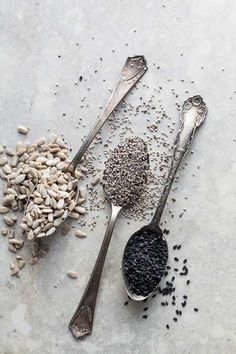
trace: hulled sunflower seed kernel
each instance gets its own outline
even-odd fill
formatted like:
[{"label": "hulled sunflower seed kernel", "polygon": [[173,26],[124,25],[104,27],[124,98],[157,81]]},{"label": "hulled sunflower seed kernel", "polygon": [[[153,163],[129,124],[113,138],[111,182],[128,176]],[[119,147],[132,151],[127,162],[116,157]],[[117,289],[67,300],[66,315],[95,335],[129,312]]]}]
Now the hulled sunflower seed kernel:
[{"label": "hulled sunflower seed kernel", "polygon": [[0,153],[1,155],[4,151],[4,149],[3,145],[0,144]]},{"label": "hulled sunflower seed kernel", "polygon": [[67,273],[67,276],[72,279],[76,279],[78,277],[76,272],[71,270],[70,269]]},{"label": "hulled sunflower seed kernel", "polygon": [[12,268],[10,273],[12,277],[13,276],[18,275],[19,271],[19,268],[17,267],[16,266],[13,270]]},{"label": "hulled sunflower seed kernel", "polygon": [[8,161],[6,157],[2,157],[1,159],[0,157],[0,166],[4,166]]},{"label": "hulled sunflower seed kernel", "polygon": [[25,260],[21,260],[21,258],[18,262],[18,265],[20,270],[25,266],[26,262]]},{"label": "hulled sunflower seed kernel", "polygon": [[4,196],[4,197],[2,201],[3,205],[5,206],[9,206],[15,199],[15,195],[11,194],[9,195]]},{"label": "hulled sunflower seed kernel", "polygon": [[80,230],[76,230],[75,232],[75,236],[79,238],[83,238],[87,237],[87,233],[83,232],[85,231]]},{"label": "hulled sunflower seed kernel", "polygon": [[24,135],[28,133],[29,129],[28,127],[20,125],[20,126],[17,127],[17,129],[18,133],[23,134],[24,134]]},{"label": "hulled sunflower seed kernel", "polygon": [[100,182],[101,178],[99,175],[95,175],[92,180],[91,184],[93,185],[91,186],[95,186]]},{"label": "hulled sunflower seed kernel", "polygon": [[76,206],[74,209],[74,211],[80,213],[78,214],[84,215],[86,213],[86,209],[84,207],[80,206]]},{"label": "hulled sunflower seed kernel", "polygon": [[9,226],[12,226],[15,222],[16,221],[12,220],[12,218],[8,216],[4,216],[4,218],[3,218],[5,223]]},{"label": "hulled sunflower seed kernel", "polygon": [[10,156],[14,156],[15,155],[15,151],[12,149],[8,148],[7,147],[5,151],[6,155]]},{"label": "hulled sunflower seed kernel", "polygon": [[8,207],[0,205],[0,214],[4,214],[8,212],[10,209]]},{"label": "hulled sunflower seed kernel", "polygon": [[79,190],[80,197],[85,200],[87,199],[87,188],[85,187],[81,187]]},{"label": "hulled sunflower seed kernel", "polygon": [[7,174],[11,174],[12,171],[10,166],[7,164],[5,164],[2,168],[3,171]]},{"label": "hulled sunflower seed kernel", "polygon": [[8,246],[8,250],[14,253],[18,252],[17,251],[17,249],[13,246],[15,245],[9,244]]},{"label": "hulled sunflower seed kernel", "polygon": [[2,228],[1,230],[1,234],[4,236],[6,236],[8,232],[8,229],[6,228]]}]

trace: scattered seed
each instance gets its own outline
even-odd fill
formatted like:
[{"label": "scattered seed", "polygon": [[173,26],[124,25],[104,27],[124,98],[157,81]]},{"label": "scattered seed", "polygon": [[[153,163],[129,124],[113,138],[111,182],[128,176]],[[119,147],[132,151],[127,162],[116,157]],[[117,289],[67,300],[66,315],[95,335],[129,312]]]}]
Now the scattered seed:
[{"label": "scattered seed", "polygon": [[75,236],[80,238],[84,238],[87,237],[87,233],[86,233],[81,230],[76,230],[75,232]]},{"label": "scattered seed", "polygon": [[99,175],[95,175],[97,176],[93,176],[95,177],[93,178],[91,183],[93,187],[94,186],[95,186],[100,182],[101,178]]},{"label": "scattered seed", "polygon": [[21,134],[27,134],[29,130],[29,128],[25,126],[21,126],[21,125],[17,127],[17,131]]},{"label": "scattered seed", "polygon": [[77,273],[73,271],[69,271],[66,273],[68,274],[66,275],[72,279],[76,279],[77,277]]},{"label": "scattered seed", "polygon": [[9,208],[4,206],[1,206],[0,204],[0,214],[4,214],[8,212],[9,210]]}]

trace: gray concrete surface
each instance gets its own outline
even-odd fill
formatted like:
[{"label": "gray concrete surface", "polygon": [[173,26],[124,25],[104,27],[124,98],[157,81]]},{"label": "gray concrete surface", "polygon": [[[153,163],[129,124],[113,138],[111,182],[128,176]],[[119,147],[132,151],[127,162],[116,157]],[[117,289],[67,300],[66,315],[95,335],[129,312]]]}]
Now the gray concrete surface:
[{"label": "gray concrete surface", "polygon": [[[29,265],[21,272],[20,279],[12,279],[9,274],[9,262],[14,258],[7,250],[6,239],[0,237],[0,354],[65,354],[121,353],[176,354],[230,354],[236,352],[235,287],[235,272],[236,266],[235,247],[236,160],[235,153],[236,126],[235,122],[236,110],[236,49],[235,45],[236,29],[235,25],[236,5],[234,1],[218,0],[166,0],[162,2],[152,0],[88,1],[63,0],[53,1],[24,1],[0,0],[0,142],[13,147],[19,137],[15,129],[17,124],[29,124],[31,128],[28,141],[47,134],[47,129],[63,134],[74,150],[80,145],[82,137],[89,131],[108,95],[127,56],[137,54],[144,54],[147,58],[149,70],[141,82],[146,85],[127,98],[127,102],[138,105],[140,96],[150,97],[156,88],[162,87],[161,94],[155,93],[154,103],[160,99],[168,114],[177,121],[175,102],[183,102],[190,94],[202,94],[209,109],[208,119],[196,138],[193,149],[196,153],[187,157],[188,167],[180,173],[180,178],[175,196],[178,201],[171,208],[177,217],[184,208],[188,209],[182,218],[170,218],[167,207],[165,215],[170,231],[168,238],[170,247],[177,243],[182,243],[181,256],[190,258],[189,278],[193,281],[187,290],[183,279],[178,280],[178,294],[188,293],[189,303],[177,325],[172,322],[173,312],[171,306],[163,308],[158,297],[149,302],[148,320],[142,319],[142,305],[132,304],[123,306],[126,297],[122,284],[120,265],[123,247],[129,235],[144,223],[132,221],[128,228],[124,217],[120,217],[115,230],[104,271],[99,293],[93,335],[77,343],[69,332],[67,325],[81,296],[91,271],[105,230],[105,218],[109,211],[108,206],[102,211],[95,229],[86,240],[77,240],[72,233],[66,237],[59,236],[47,241],[50,247],[49,254],[34,267]],[[134,116],[134,131],[139,135],[146,129],[147,121]],[[65,275],[69,267],[78,271],[78,279],[74,282]],[[110,134],[110,126],[106,125],[101,133],[104,139]],[[76,129],[78,118],[83,117],[84,127]],[[177,92],[178,99],[171,92],[172,87]],[[192,311],[195,306],[199,307],[199,314]],[[76,86],[81,74],[84,80]],[[171,327],[168,332],[165,327],[167,322]],[[85,103],[80,102],[85,96]]]}]

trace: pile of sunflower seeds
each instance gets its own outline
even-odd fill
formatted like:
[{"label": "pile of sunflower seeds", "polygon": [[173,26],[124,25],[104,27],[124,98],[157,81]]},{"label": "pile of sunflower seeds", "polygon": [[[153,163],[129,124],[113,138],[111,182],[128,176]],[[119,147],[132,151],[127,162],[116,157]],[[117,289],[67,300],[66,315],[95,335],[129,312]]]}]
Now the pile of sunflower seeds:
[{"label": "pile of sunflower seeds", "polygon": [[[7,227],[1,229],[1,234],[8,239],[8,250],[16,254],[24,246],[25,239],[17,235],[13,228],[18,218],[16,213],[23,210],[25,213],[21,223],[21,227],[29,240],[35,239],[52,234],[69,213],[70,218],[77,219],[87,211],[82,205],[87,199],[87,188],[81,187],[78,191],[79,196],[76,203],[74,199],[78,180],[84,175],[77,169],[74,178],[70,173],[62,171],[67,164],[68,154],[68,149],[64,141],[55,134],[50,134],[47,141],[43,136],[34,143],[22,142],[18,142],[15,149],[8,148],[4,145],[0,145],[0,176],[5,182],[2,201],[0,204],[0,214],[3,214],[3,219]],[[36,262],[37,258],[42,250],[37,243],[31,242],[33,259],[32,264]],[[27,134],[29,127],[19,126],[17,130],[21,134]],[[18,274],[19,268],[16,264],[15,269],[11,264],[11,272],[13,276]],[[86,234],[80,230],[76,230],[76,237],[86,237]],[[68,232],[68,225],[64,224],[62,231],[63,235]],[[18,263],[24,259],[17,259]]]},{"label": "pile of sunflower seeds", "polygon": [[49,167],[42,172],[42,176],[34,191],[30,194],[29,203],[26,208],[25,215],[20,226],[27,233],[27,238],[32,240],[36,237],[42,237],[51,235],[70,213],[73,218],[79,218],[79,210],[83,207],[77,206],[77,201],[75,201],[77,180],[69,173],[65,173],[60,169],[65,167],[65,163],[57,160],[56,158],[46,161],[47,167],[49,162],[55,164],[53,167]]},{"label": "pile of sunflower seeds", "polygon": [[140,137],[135,137],[133,138],[127,138],[116,147],[111,153],[108,160],[105,164],[105,168],[103,176],[103,184],[105,193],[110,202],[115,205],[126,207],[138,199],[144,190],[147,179],[147,173],[149,169],[149,160],[146,143]]}]

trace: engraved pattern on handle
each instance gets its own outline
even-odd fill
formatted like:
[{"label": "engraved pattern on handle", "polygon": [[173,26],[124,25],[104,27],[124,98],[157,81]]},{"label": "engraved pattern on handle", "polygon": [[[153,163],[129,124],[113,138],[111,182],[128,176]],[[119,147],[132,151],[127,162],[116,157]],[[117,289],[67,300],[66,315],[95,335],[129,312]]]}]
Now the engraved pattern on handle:
[{"label": "engraved pattern on handle", "polygon": [[108,226],[100,249],[97,259],[88,283],[78,307],[73,316],[69,324],[69,327],[74,337],[78,338],[86,335],[92,332],[94,313],[96,304],[96,300],[100,281],[101,276],[105,260],[110,241],[117,217],[122,207],[112,205],[112,211]]},{"label": "engraved pattern on handle", "polygon": [[136,56],[132,57],[128,57],[121,72],[119,79],[115,87],[112,92],[110,97],[101,114],[96,123],[90,132],[77,153],[67,168],[73,175],[77,165],[87,150],[94,138],[105,122],[115,109],[121,101],[135,84],[144,74],[147,70],[147,65],[144,56]]},{"label": "engraved pattern on handle", "polygon": [[[160,220],[172,185],[177,171],[179,166],[181,162],[185,156],[192,142],[196,128],[201,125],[204,121],[206,117],[207,113],[207,108],[201,96],[197,95],[189,98],[184,102],[182,110],[180,116],[181,126],[176,138],[174,146],[174,151],[170,169],[165,187],[159,202],[155,213],[151,223],[156,226],[159,226]],[[190,124],[186,124],[188,120],[190,120]]]}]

